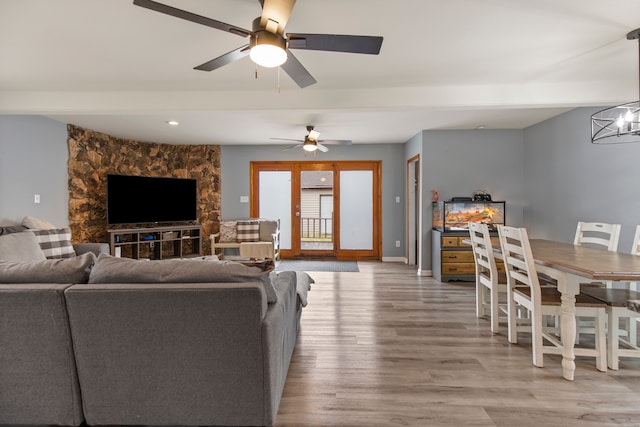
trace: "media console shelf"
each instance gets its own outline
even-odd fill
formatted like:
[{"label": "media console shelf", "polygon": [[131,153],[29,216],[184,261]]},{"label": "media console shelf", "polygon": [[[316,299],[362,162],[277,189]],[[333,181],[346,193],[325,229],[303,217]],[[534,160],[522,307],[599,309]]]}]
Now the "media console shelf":
[{"label": "media console shelf", "polygon": [[116,256],[137,259],[159,260],[163,259],[195,257],[202,256],[202,225],[184,225],[182,226],[163,226],[144,228],[134,228],[108,229],[111,256]]}]

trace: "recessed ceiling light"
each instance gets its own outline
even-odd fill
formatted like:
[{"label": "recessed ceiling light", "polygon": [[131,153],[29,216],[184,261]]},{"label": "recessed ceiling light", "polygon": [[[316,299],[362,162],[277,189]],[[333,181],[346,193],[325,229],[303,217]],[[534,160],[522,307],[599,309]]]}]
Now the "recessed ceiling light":
[{"label": "recessed ceiling light", "polygon": [[476,128],[477,130],[481,130],[486,128],[486,126],[484,125],[478,125]]},{"label": "recessed ceiling light", "polygon": [[179,124],[179,122],[174,120],[173,120],[166,121],[167,124],[171,126],[178,126]]}]

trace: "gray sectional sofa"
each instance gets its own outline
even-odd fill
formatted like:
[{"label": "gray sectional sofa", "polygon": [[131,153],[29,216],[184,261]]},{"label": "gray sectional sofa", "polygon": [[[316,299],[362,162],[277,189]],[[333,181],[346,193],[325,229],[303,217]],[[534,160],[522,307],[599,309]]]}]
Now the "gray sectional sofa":
[{"label": "gray sectional sofa", "polygon": [[[276,416],[297,334],[301,311],[300,281],[307,287],[312,280],[306,273],[284,272],[278,274],[233,263],[197,260],[140,261],[87,254],[72,259],[30,262],[0,261],[0,424],[111,425],[272,425]],[[60,282],[72,270],[71,263],[75,263],[74,280],[68,283],[47,283],[48,277]],[[64,268],[64,274],[56,276],[55,268]],[[85,275],[86,280],[76,280],[79,273]],[[26,280],[19,279],[26,270]]]}]

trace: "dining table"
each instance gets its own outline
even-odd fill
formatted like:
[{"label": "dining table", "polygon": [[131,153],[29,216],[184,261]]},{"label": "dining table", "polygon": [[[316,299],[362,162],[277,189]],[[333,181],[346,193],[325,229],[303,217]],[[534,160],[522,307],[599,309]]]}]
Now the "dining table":
[{"label": "dining table", "polygon": [[594,282],[612,281],[617,282],[640,281],[640,256],[624,253],[608,251],[567,243],[541,239],[530,239],[530,244],[537,271],[546,275],[556,280],[558,289],[561,294],[561,315],[562,363],[563,377],[568,380],[574,380],[575,368],[575,354],[574,349],[576,334],[576,327],[575,306],[576,296],[580,291],[580,286]]}]

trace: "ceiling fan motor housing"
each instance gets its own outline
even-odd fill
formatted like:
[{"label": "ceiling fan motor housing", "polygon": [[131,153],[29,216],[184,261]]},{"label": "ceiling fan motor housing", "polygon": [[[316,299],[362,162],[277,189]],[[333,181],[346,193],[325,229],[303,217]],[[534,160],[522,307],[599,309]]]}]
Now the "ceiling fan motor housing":
[{"label": "ceiling fan motor housing", "polygon": [[266,30],[260,30],[251,35],[250,41],[250,47],[252,48],[258,45],[262,45],[267,44],[279,47],[284,50],[286,50],[286,41],[284,37],[270,32]]},{"label": "ceiling fan motor housing", "polygon": [[253,33],[250,39],[250,47],[252,48],[257,45],[262,44],[268,44],[276,46],[286,50],[286,40],[283,36],[269,30],[265,28],[261,27],[261,16],[254,19],[252,25]]}]

